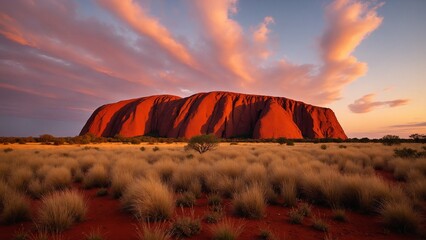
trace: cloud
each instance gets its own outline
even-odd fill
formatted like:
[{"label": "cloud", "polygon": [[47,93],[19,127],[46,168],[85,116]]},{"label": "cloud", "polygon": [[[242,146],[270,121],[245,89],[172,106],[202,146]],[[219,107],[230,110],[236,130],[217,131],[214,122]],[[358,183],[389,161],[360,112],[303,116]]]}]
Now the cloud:
[{"label": "cloud", "polygon": [[282,94],[283,92],[289,97],[321,105],[333,102],[341,98],[341,92],[344,87],[367,73],[367,64],[358,61],[356,57],[352,55],[358,45],[372,32],[382,23],[382,17],[377,16],[377,10],[382,4],[373,4],[368,2],[364,2],[353,0],[335,0],[325,7],[325,29],[319,38],[318,47],[318,54],[321,61],[319,65],[309,64],[298,64],[292,63],[290,59],[282,59],[261,68],[257,68],[256,78],[263,80],[253,84],[252,89],[265,89],[265,87],[274,86],[273,94]]},{"label": "cloud", "polygon": [[247,55],[248,43],[243,33],[243,29],[236,21],[230,18],[230,14],[235,14],[237,11],[236,0],[218,0],[214,1],[193,1],[196,10],[197,18],[199,18],[202,26],[204,39],[210,49],[211,59],[217,62],[218,67],[233,75],[233,81],[237,81],[241,84],[254,81],[250,73],[249,56]]},{"label": "cloud", "polygon": [[172,37],[172,35],[167,28],[162,25],[158,20],[153,17],[148,15],[145,10],[138,5],[134,0],[98,0],[101,4],[140,34],[151,39],[160,46],[172,56],[183,63],[195,68],[198,68],[196,62],[191,54],[185,46]]},{"label": "cloud", "polygon": [[409,100],[407,99],[399,99],[388,101],[374,101],[376,94],[371,93],[371,94],[364,95],[362,98],[355,100],[353,104],[348,105],[349,108],[352,112],[357,113],[366,113],[382,107],[389,107],[391,108],[400,106],[408,104]]},{"label": "cloud", "polygon": [[[193,92],[220,90],[283,96],[319,105],[330,103],[340,98],[340,92],[348,84],[367,72],[367,64],[359,61],[352,55],[358,45],[381,24],[382,20],[375,11],[382,5],[350,0],[335,0],[325,8],[325,29],[319,37],[317,53],[320,60],[319,64],[297,64],[283,57],[278,60],[271,59],[270,27],[274,22],[273,16],[265,16],[262,22],[245,30],[233,16],[238,13],[237,0],[209,0],[183,1],[193,15],[189,16],[197,28],[191,29],[193,41],[188,41],[188,37],[157,17],[144,1],[126,0],[98,0],[94,2],[59,0],[55,1],[43,0],[37,1],[16,0],[12,1],[0,1],[0,68],[0,115],[10,115],[24,117],[76,119],[83,122],[89,115],[87,111],[75,111],[79,109],[94,109],[99,105],[114,101],[154,94],[189,94]],[[279,30],[280,26],[274,25],[274,31]],[[52,96],[57,97],[51,102]]]},{"label": "cloud", "polygon": [[396,125],[389,126],[389,127],[394,128],[404,128],[419,127],[426,127],[426,122],[418,122],[414,123],[411,123]]},{"label": "cloud", "polygon": [[260,43],[265,43],[268,39],[268,34],[270,33],[270,29],[267,26],[271,24],[275,22],[274,21],[273,17],[269,16],[266,16],[263,21],[254,32],[253,34],[253,38],[255,42]]}]

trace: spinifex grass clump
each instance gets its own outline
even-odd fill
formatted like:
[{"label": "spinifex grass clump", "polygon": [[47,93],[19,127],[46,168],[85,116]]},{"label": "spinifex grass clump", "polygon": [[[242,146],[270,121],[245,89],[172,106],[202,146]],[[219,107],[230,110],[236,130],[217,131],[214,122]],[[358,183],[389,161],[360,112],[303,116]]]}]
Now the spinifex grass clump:
[{"label": "spinifex grass clump", "polygon": [[312,219],[312,227],[317,230],[320,231],[327,232],[328,230],[328,225],[321,217],[317,216],[313,216]]},{"label": "spinifex grass clump", "polygon": [[389,230],[401,233],[416,233],[420,226],[420,222],[419,217],[416,213],[412,208],[409,203],[405,202],[395,202],[391,201],[383,204],[381,208],[380,213],[383,219],[384,224]]},{"label": "spinifex grass clump", "polygon": [[255,219],[259,219],[263,217],[265,213],[266,208],[266,204],[263,190],[261,188],[259,185],[253,185],[240,193],[235,195],[233,202],[233,206],[235,214],[239,216]]},{"label": "spinifex grass clump", "polygon": [[87,210],[86,203],[83,198],[78,192],[74,191],[66,190],[67,191],[55,192],[42,198],[42,202],[40,207],[38,216],[37,223],[41,228],[46,230],[50,232],[59,232],[64,230],[70,227],[73,223],[82,221],[84,219]]},{"label": "spinifex grass clump", "polygon": [[15,191],[10,188],[4,183],[0,181],[0,223],[5,224],[11,224],[30,219],[30,205],[28,201],[22,193]]},{"label": "spinifex grass clump", "polygon": [[151,226],[149,222],[141,222],[136,228],[136,232],[138,240],[168,240],[172,239],[172,234],[171,236],[170,230],[169,232],[166,225],[164,222],[155,226]]},{"label": "spinifex grass clump", "polygon": [[190,207],[194,206],[194,205],[196,201],[195,195],[191,192],[185,192],[178,197],[176,201],[176,206],[181,207]]},{"label": "spinifex grass clump", "polygon": [[239,235],[243,232],[244,228],[243,224],[237,223],[228,219],[224,219],[224,220],[210,227],[210,230],[212,235],[212,239],[215,240],[233,240],[238,239]]},{"label": "spinifex grass clump", "polygon": [[184,217],[179,217],[172,223],[171,230],[172,235],[173,235],[178,238],[186,237],[190,237],[198,234],[201,230],[201,224],[200,219],[196,218],[193,217],[195,216],[182,216]]},{"label": "spinifex grass clump", "polygon": [[166,185],[162,184],[159,179],[141,179],[131,184],[130,184],[124,193],[121,201],[124,208],[134,214],[137,218],[142,219],[146,219],[150,221],[155,221],[164,220],[170,218],[173,213],[175,205],[173,197],[173,193],[168,189]]}]

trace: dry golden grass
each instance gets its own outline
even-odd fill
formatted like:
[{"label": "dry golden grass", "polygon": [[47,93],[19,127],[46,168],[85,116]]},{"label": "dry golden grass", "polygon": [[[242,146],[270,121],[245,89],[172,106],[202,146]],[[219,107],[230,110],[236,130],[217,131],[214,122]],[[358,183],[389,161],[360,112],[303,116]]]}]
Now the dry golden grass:
[{"label": "dry golden grass", "polygon": [[210,230],[212,237],[213,240],[234,240],[238,239],[239,235],[244,231],[244,225],[241,223],[230,220],[225,218],[220,222],[210,227]]},{"label": "dry golden grass", "polygon": [[234,213],[239,216],[254,219],[258,219],[263,218],[265,214],[266,208],[265,194],[263,189],[260,185],[256,184],[247,188],[241,192],[235,195],[233,201],[232,201]]},{"label": "dry golden grass", "polygon": [[66,191],[54,192],[42,198],[42,202],[38,214],[37,223],[41,228],[50,232],[59,232],[64,230],[70,227],[73,223],[82,221],[85,217],[85,215],[87,210],[86,203],[82,196],[76,191],[64,190]]},{"label": "dry golden grass", "polygon": [[51,168],[47,173],[44,179],[44,184],[46,188],[50,190],[65,189],[69,187],[72,181],[71,173],[69,169],[68,168],[63,166],[64,167]]},{"label": "dry golden grass", "polygon": [[168,219],[170,218],[174,211],[175,203],[173,194],[166,185],[162,184],[159,179],[141,179],[130,184],[124,193],[121,200],[123,208],[131,212],[139,219],[144,219],[150,221],[156,221]]},{"label": "dry golden grass", "polygon": [[[14,148],[10,153],[0,152],[0,197],[3,188],[11,189],[22,197],[26,194],[36,198],[53,191],[68,188],[72,181],[82,181],[85,187],[110,186],[109,192],[116,198],[121,198],[124,207],[140,218],[155,218],[164,219],[170,217],[174,210],[174,192],[191,193],[196,197],[206,194],[216,194],[222,197],[233,198],[234,206],[240,206],[243,210],[241,216],[252,217],[249,209],[262,209],[261,204],[278,203],[296,207],[298,199],[305,202],[373,214],[384,213],[383,208],[389,202],[403,202],[416,207],[421,206],[426,196],[426,157],[400,159],[394,155],[394,148],[373,143],[365,144],[345,143],[346,148],[340,148],[340,144],[327,143],[325,151],[318,145],[307,143],[297,143],[291,147],[265,143],[241,143],[232,146],[223,142],[218,149],[201,155],[188,153],[183,150],[184,144],[158,144],[160,151],[151,151],[152,145],[144,144],[138,145],[108,144],[88,145],[89,148],[74,146],[63,146],[57,147],[33,144],[7,146]],[[399,183],[390,185],[388,179],[383,179],[376,170],[383,170],[393,173]],[[399,147],[408,147],[421,151],[421,144],[403,144]],[[248,193],[257,186],[261,186],[262,194]],[[151,185],[135,187],[136,181],[142,185]],[[245,195],[257,196],[249,200]],[[140,146],[144,146],[147,150],[141,151]],[[157,209],[152,212],[148,209]]]},{"label": "dry golden grass", "polygon": [[405,202],[388,201],[390,202],[385,202],[382,206],[380,210],[381,217],[383,218],[383,222],[389,230],[401,233],[415,233],[419,229],[420,225],[420,220],[419,216],[412,208],[409,203]]},{"label": "dry golden grass", "polygon": [[85,188],[104,187],[108,186],[110,182],[110,180],[108,172],[105,166],[101,164],[94,164],[88,171],[83,180],[83,185]]},{"label": "dry golden grass", "polygon": [[29,202],[23,194],[14,190],[10,188],[4,183],[0,182],[0,223],[5,224],[11,224],[30,219],[30,206]]}]

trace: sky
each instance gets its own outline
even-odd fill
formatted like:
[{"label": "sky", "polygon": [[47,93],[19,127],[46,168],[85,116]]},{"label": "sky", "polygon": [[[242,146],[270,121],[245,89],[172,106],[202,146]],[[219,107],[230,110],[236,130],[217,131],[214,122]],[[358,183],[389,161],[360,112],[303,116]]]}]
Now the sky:
[{"label": "sky", "polygon": [[103,104],[151,95],[168,94],[184,97],[200,92],[224,91],[285,97],[332,109],[349,137],[379,138],[389,133],[405,138],[414,133],[426,134],[426,15],[426,1],[422,0],[304,0],[298,1],[266,0],[15,0],[0,2],[0,136],[36,136],[47,133],[57,136],[76,136],[95,109]]}]

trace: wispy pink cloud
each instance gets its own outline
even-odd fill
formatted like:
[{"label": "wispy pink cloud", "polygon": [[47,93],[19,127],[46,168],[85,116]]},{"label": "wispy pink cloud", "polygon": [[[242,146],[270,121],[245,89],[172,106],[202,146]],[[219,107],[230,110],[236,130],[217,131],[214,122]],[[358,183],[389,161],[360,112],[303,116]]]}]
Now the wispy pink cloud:
[{"label": "wispy pink cloud", "polygon": [[136,1],[130,0],[97,0],[110,11],[121,19],[138,33],[147,36],[173,56],[183,63],[197,69],[198,67],[195,60],[187,48],[183,44],[178,42],[172,35],[167,28],[160,23],[158,19],[148,15],[145,10],[138,5]]},{"label": "wispy pink cloud", "polygon": [[352,112],[357,113],[367,113],[379,108],[388,107],[392,108],[408,104],[409,100],[410,99],[399,99],[388,101],[374,101],[375,99],[376,94],[372,93],[370,94],[365,95],[359,99],[355,100],[352,104],[348,105],[349,108]]}]

